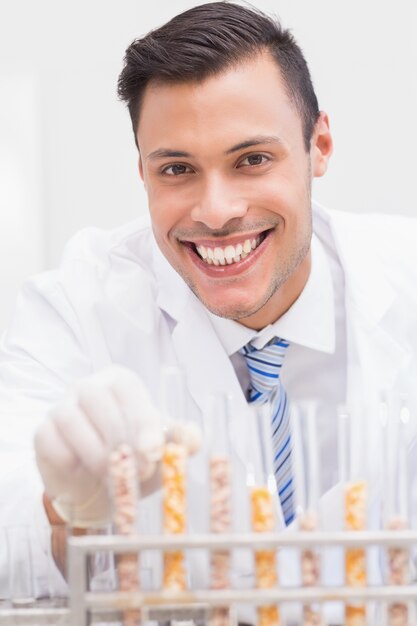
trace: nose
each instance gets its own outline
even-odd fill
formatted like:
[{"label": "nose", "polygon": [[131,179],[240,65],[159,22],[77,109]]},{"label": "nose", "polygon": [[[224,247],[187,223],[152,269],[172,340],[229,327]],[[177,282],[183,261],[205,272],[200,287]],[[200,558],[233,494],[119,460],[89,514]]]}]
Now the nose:
[{"label": "nose", "polygon": [[239,218],[244,216],[248,209],[248,202],[230,180],[222,178],[221,176],[213,176],[209,179],[206,179],[199,189],[199,195],[191,212],[191,218],[195,221],[201,222],[211,229],[215,230],[220,229],[233,218]]}]

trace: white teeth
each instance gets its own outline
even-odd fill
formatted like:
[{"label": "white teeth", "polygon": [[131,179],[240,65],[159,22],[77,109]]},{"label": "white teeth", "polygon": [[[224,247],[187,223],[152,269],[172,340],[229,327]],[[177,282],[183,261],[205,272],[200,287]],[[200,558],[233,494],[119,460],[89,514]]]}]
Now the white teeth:
[{"label": "white teeth", "polygon": [[205,259],[207,258],[207,252],[206,248],[202,245],[198,247],[197,246],[197,250],[202,258]]},{"label": "white teeth", "polygon": [[216,259],[219,261],[224,261],[224,250],[221,248],[220,247],[216,247],[214,250],[214,259]]},{"label": "white teeth", "polygon": [[224,255],[227,261],[232,260],[236,255],[235,248],[232,246],[230,245],[226,247],[224,251]]},{"label": "white teeth", "polygon": [[247,254],[251,251],[251,242],[249,239],[245,240],[245,241],[243,245],[243,252]]},{"label": "white teeth", "polygon": [[243,243],[239,243],[234,246],[229,244],[224,248],[217,246],[213,248],[202,245],[195,246],[200,257],[209,265],[213,264],[216,266],[236,263],[246,258],[261,242],[261,236],[251,239],[246,239]]}]

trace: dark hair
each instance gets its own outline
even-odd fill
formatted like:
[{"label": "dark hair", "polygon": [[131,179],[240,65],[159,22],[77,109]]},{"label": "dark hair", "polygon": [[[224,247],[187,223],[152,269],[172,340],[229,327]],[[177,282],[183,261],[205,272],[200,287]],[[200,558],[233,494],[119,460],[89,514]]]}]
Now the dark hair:
[{"label": "dark hair", "polygon": [[134,41],[125,52],[124,67],[118,79],[118,92],[120,99],[126,102],[130,113],[136,143],[136,135],[141,103],[146,86],[152,81],[167,83],[199,82],[264,51],[269,51],[278,64],[289,96],[301,116],[305,148],[308,152],[314,127],[319,115],[319,109],[308,67],[301,50],[290,32],[274,20],[256,9],[224,1],[199,5],[176,16],[163,26]]}]

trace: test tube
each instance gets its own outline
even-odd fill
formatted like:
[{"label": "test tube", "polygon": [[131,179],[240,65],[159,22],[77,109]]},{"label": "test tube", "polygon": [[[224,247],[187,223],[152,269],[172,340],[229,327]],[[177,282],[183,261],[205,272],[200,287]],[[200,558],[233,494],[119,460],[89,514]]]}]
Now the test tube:
[{"label": "test tube", "polygon": [[[381,465],[384,488],[384,505],[383,509],[384,525],[389,530],[398,531],[408,528],[409,522],[409,492],[407,462],[406,428],[410,418],[410,413],[406,396],[401,396],[396,407],[395,398],[391,396],[391,401],[385,400],[380,404],[380,418],[382,434],[382,454]],[[387,549],[387,584],[392,585],[403,585],[408,584],[410,579],[409,566],[409,553],[408,549],[393,546]],[[409,622],[409,608],[407,603],[399,601],[387,604],[387,620],[388,626],[407,626]]]},{"label": "test tube", "polygon": [[[344,487],[345,530],[350,531],[357,531],[366,529],[367,521],[367,481],[358,475],[358,471],[353,471],[352,457],[353,451],[352,439],[353,421],[350,414],[345,407],[339,407],[338,423],[339,429],[339,471],[340,479]],[[366,561],[366,551],[362,548],[348,548],[345,552],[345,582],[347,586],[356,587],[363,587],[367,584]],[[367,622],[367,612],[365,604],[348,602],[345,607],[345,626],[365,626]],[[355,443],[361,445],[358,438]]]},{"label": "test tube", "polygon": [[[227,409],[229,398],[222,397],[210,399],[206,429],[208,433],[209,445],[209,473],[210,495],[210,532],[215,534],[232,532],[232,477],[231,450]],[[230,567],[231,557],[230,550],[215,550],[211,552],[210,564],[212,589],[225,589],[230,588]],[[227,626],[230,622],[230,607],[224,607],[216,607],[212,610],[210,622],[211,626]]]},{"label": "test tube", "polygon": [[29,606],[35,603],[35,599],[33,569],[33,561],[30,537],[30,527],[26,525],[17,525],[6,527],[5,530],[6,547],[8,558],[8,568],[9,596],[14,607],[22,607]]},{"label": "test tube", "polygon": [[[252,435],[248,457],[247,480],[249,490],[251,509],[251,524],[253,532],[271,532],[275,530],[276,524],[277,488],[273,470],[272,455],[271,420],[268,406],[259,406],[255,412],[248,412],[248,433]],[[262,589],[275,587],[278,583],[276,550],[256,550],[254,555],[255,559],[255,574],[257,587]],[[279,611],[276,605],[258,606],[258,626],[280,626],[281,622]]]},{"label": "test tube", "polygon": [[[298,451],[296,465],[296,470],[298,477],[296,493],[298,521],[300,530],[310,532],[317,530],[319,526],[319,518],[318,509],[320,493],[320,477],[318,457],[317,416],[317,403],[311,400],[299,404],[293,412],[292,420],[294,436],[298,443]],[[317,549],[309,548],[302,551],[301,556],[301,569],[302,585],[307,586],[318,586],[320,582],[320,556]],[[317,604],[305,604],[303,608],[303,626],[323,626],[322,608]]]},{"label": "test tube", "polygon": [[[109,476],[110,490],[113,502],[113,520],[117,534],[128,536],[136,533],[137,528],[137,505],[139,496],[138,489],[138,475],[135,457],[132,448],[126,444],[122,444],[112,451],[109,458]],[[137,553],[131,554],[121,554],[117,556],[116,564],[120,591],[139,591],[139,558]],[[123,610],[123,626],[139,626],[141,622],[141,615],[139,610]]]},{"label": "test tube", "polygon": [[[163,525],[163,532],[169,535],[184,534],[186,530],[186,465],[188,452],[184,443],[169,441],[164,444],[161,467],[162,475]],[[185,420],[185,384],[181,371],[175,367],[165,367],[162,373],[160,398],[163,414],[173,419],[181,421]],[[185,561],[185,553],[181,550],[170,550],[164,552],[163,563],[163,586],[165,590],[182,591],[187,588],[187,581]]]}]

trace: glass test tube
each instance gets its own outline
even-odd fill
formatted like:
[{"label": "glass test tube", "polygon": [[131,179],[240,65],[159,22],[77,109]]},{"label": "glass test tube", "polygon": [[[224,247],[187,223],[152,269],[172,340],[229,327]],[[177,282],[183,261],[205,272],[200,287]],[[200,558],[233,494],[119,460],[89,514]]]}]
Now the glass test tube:
[{"label": "glass test tube", "polygon": [[[299,443],[299,452],[295,468],[299,477],[296,492],[298,520],[300,530],[312,532],[319,528],[319,518],[318,509],[320,493],[320,482],[318,442],[317,433],[317,403],[313,401],[307,401],[298,405],[294,412],[292,421],[294,434]],[[318,586],[320,582],[320,556],[318,550],[313,548],[309,548],[302,551],[301,556],[301,574],[303,586]],[[322,626],[323,618],[320,605],[316,603],[303,605],[303,626]]]},{"label": "glass test tube", "polygon": [[[409,522],[409,493],[407,459],[406,429],[410,418],[410,414],[406,397],[399,398],[399,406],[391,396],[391,402],[385,401],[380,403],[380,417],[382,436],[382,451],[381,466],[384,489],[383,518],[386,529],[396,531],[408,528]],[[394,546],[387,549],[387,584],[392,585],[404,585],[410,583],[409,560],[409,551],[405,548],[399,548]],[[387,620],[388,626],[407,626],[409,622],[409,605],[405,602],[396,601],[387,605]]]},{"label": "glass test tube", "polygon": [[[365,444],[352,441],[353,421],[350,414],[345,407],[339,407],[338,423],[339,433],[339,476],[344,488],[345,531],[356,531],[365,530],[367,525],[367,483],[365,479],[357,477],[353,471],[352,457],[354,442],[357,446]],[[356,587],[363,587],[367,584],[366,561],[366,550],[362,548],[348,548],[345,552],[345,582],[347,586]],[[345,607],[345,626],[365,626],[367,622],[367,612],[365,604],[349,602]]]},{"label": "glass test tube", "polygon": [[30,536],[30,527],[26,525],[16,525],[5,528],[6,547],[8,559],[8,570],[9,596],[12,602],[13,606],[18,607],[31,606],[35,601],[33,566],[34,566],[31,547]]},{"label": "glass test tube", "polygon": [[[273,470],[272,454],[271,420],[268,404],[256,408],[256,412],[249,412],[247,416],[248,426],[247,431],[251,436],[251,440],[248,457],[247,482],[249,490],[251,509],[251,523],[253,532],[273,532],[276,528],[276,510],[277,488]],[[276,550],[264,550],[255,550],[255,570],[256,584],[258,588],[274,588],[278,583]],[[276,605],[258,606],[258,626],[280,626],[281,622],[279,611]]]},{"label": "glass test tube", "polygon": [[[182,534],[186,533],[186,466],[188,453],[185,444],[167,441],[164,445],[161,468],[162,474],[163,524],[164,533],[169,535]],[[181,371],[175,367],[167,367],[162,371],[161,390],[161,402],[163,414],[175,420],[185,420],[185,384]],[[185,561],[185,553],[181,550],[172,550],[164,552],[163,567],[163,586],[165,590],[181,591],[187,589],[187,581]]]},{"label": "glass test tube", "polygon": [[[139,497],[138,474],[135,456],[131,446],[122,443],[118,448],[112,451],[109,458],[109,475],[110,491],[113,503],[113,520],[117,534],[128,536],[137,533],[137,505]],[[117,556],[116,563],[119,586],[119,590],[129,592],[139,590],[139,560],[138,553],[132,554],[121,554]],[[123,626],[139,626],[141,622],[141,615],[139,610],[135,609],[123,610]]]},{"label": "glass test tube", "polygon": [[[232,470],[230,436],[229,432],[227,407],[229,399],[226,397],[210,398],[208,417],[207,427],[209,443],[209,460],[210,508],[210,533],[229,533],[232,529]],[[211,552],[210,565],[212,589],[225,589],[230,588],[230,569],[231,557],[230,550],[215,550]],[[210,622],[211,626],[227,626],[230,622],[230,607],[216,607],[212,609]]]}]

